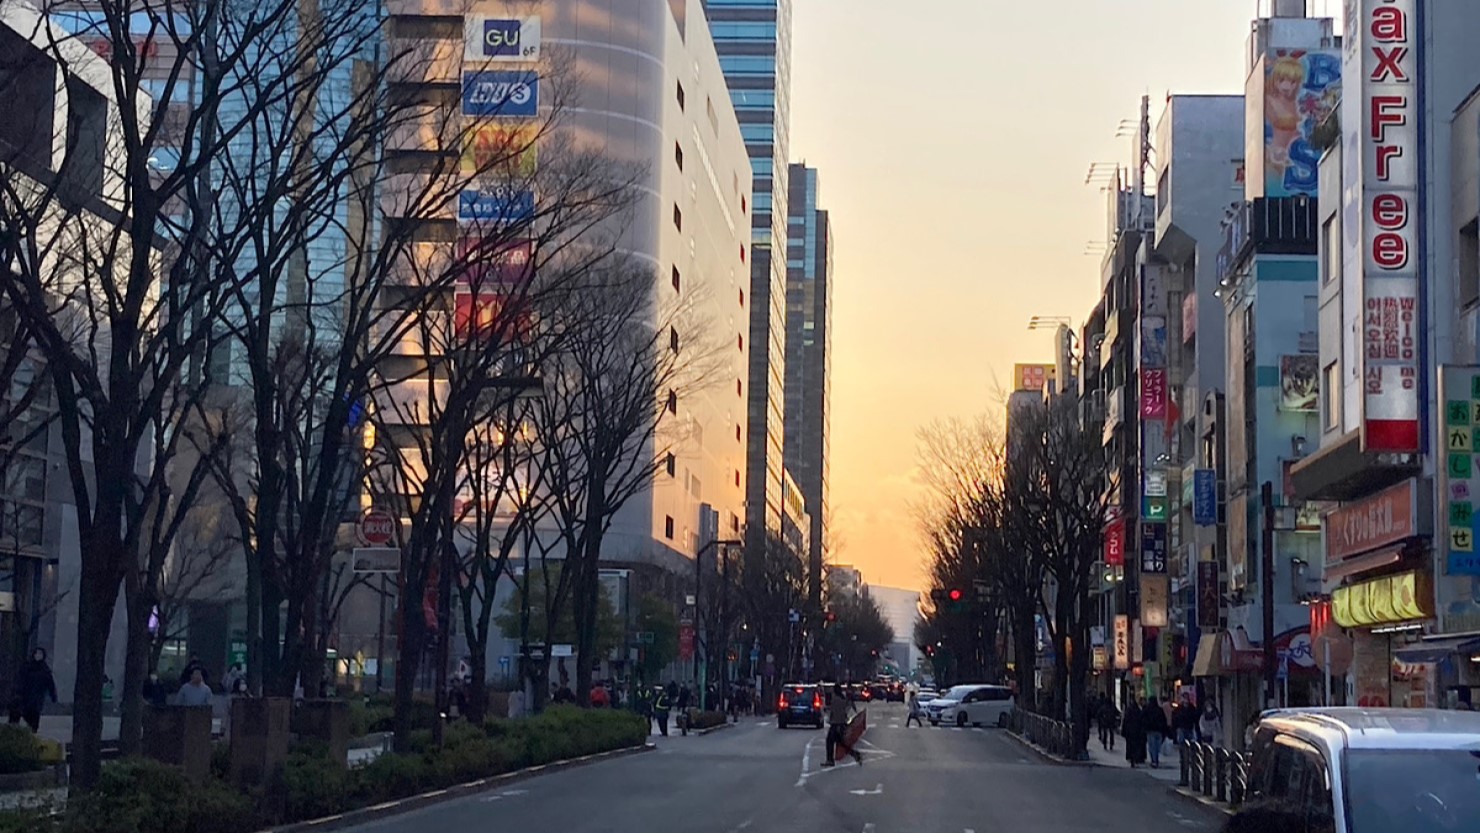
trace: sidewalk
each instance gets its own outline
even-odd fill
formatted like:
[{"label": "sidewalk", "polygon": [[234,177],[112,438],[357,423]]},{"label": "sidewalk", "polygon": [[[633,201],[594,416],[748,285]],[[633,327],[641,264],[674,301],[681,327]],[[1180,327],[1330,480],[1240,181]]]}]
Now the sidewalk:
[{"label": "sidewalk", "polygon": [[[1175,786],[1180,779],[1180,762],[1177,748],[1170,744],[1165,744],[1160,768],[1154,770],[1148,763],[1135,767],[1135,771],[1143,773],[1152,778]],[[1090,760],[1094,765],[1109,768],[1132,769],[1124,754],[1124,738],[1118,737],[1115,751],[1106,751],[1100,744],[1097,737],[1091,737],[1088,749]]]}]

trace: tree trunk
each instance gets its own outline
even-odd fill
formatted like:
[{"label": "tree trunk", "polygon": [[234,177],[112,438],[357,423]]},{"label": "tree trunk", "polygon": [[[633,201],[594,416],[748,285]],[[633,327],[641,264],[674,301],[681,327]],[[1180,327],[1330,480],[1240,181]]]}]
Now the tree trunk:
[{"label": "tree trunk", "polygon": [[1027,608],[1026,617],[1021,610],[1015,612],[1013,634],[1015,657],[1015,674],[1019,695],[1018,706],[1026,711],[1038,712],[1037,692],[1034,677],[1036,662],[1036,643],[1035,622],[1031,608]]},{"label": "tree trunk", "polygon": [[405,592],[400,600],[401,632],[398,639],[394,689],[393,742],[394,751],[403,754],[410,752],[413,704],[417,677],[420,669],[426,632],[421,605],[424,592]]},{"label": "tree trunk", "polygon": [[[121,754],[126,757],[139,754],[142,737],[143,705],[142,688],[148,675],[154,642],[148,628],[149,621],[153,608],[152,597],[140,583],[138,576],[126,579],[127,639],[124,676],[121,697],[120,729],[119,742]],[[165,625],[161,622],[161,631]]]},{"label": "tree trunk", "polygon": [[1069,667],[1069,682],[1070,702],[1073,731],[1073,751],[1076,757],[1084,758],[1090,735],[1090,716],[1088,710],[1088,694],[1086,685],[1090,663],[1089,638],[1089,629],[1086,621],[1076,622],[1073,636],[1075,647]]},{"label": "tree trunk", "polygon": [[281,664],[281,612],[282,592],[276,582],[264,580],[261,589],[261,629],[260,634],[263,683],[263,691],[271,696],[290,697],[293,692],[293,681],[291,676],[285,674]]},{"label": "tree trunk", "polygon": [[486,651],[479,649],[471,650],[469,664],[471,676],[467,690],[467,719],[475,725],[481,726],[486,718],[488,697],[486,668],[487,664]]},{"label": "tree trunk", "polygon": [[122,542],[117,540],[101,540],[103,535],[84,536],[79,594],[77,640],[77,669],[73,695],[73,710],[71,787],[76,791],[86,792],[96,784],[100,774],[103,719],[103,701],[102,692],[108,639],[112,628],[112,620],[120,589],[120,581],[109,565],[133,560],[121,558]]}]

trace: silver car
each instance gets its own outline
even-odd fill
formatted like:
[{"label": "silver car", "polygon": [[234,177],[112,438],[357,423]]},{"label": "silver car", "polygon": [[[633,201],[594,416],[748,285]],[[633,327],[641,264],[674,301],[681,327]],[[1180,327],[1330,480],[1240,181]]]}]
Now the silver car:
[{"label": "silver car", "polygon": [[1330,829],[1338,833],[1455,833],[1480,829],[1480,713],[1438,710],[1337,708],[1274,711],[1266,714],[1256,728],[1248,786],[1253,797],[1284,802],[1305,808],[1312,830]]}]

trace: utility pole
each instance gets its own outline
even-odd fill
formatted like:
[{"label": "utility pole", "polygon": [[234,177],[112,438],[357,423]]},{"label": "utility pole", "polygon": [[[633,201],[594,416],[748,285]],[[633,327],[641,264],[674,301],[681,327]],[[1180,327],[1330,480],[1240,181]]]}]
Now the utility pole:
[{"label": "utility pole", "polygon": [[1274,642],[1274,614],[1275,610],[1274,577],[1275,560],[1274,553],[1275,510],[1273,503],[1272,483],[1266,480],[1261,487],[1261,498],[1263,517],[1261,536],[1261,568],[1260,583],[1262,607],[1264,694],[1264,708],[1272,708],[1275,702],[1277,657]]}]

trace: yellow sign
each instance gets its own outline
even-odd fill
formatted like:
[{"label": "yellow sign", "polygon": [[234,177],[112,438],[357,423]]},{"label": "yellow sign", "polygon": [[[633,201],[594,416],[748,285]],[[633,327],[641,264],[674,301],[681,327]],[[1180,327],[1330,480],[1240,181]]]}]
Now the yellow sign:
[{"label": "yellow sign", "polygon": [[463,137],[460,169],[463,176],[498,176],[511,179],[528,179],[536,173],[537,165],[536,131],[528,127],[517,127],[496,123],[473,125]]},{"label": "yellow sign", "polygon": [[1051,364],[1014,364],[1014,391],[1043,392],[1056,378],[1056,366]]}]

